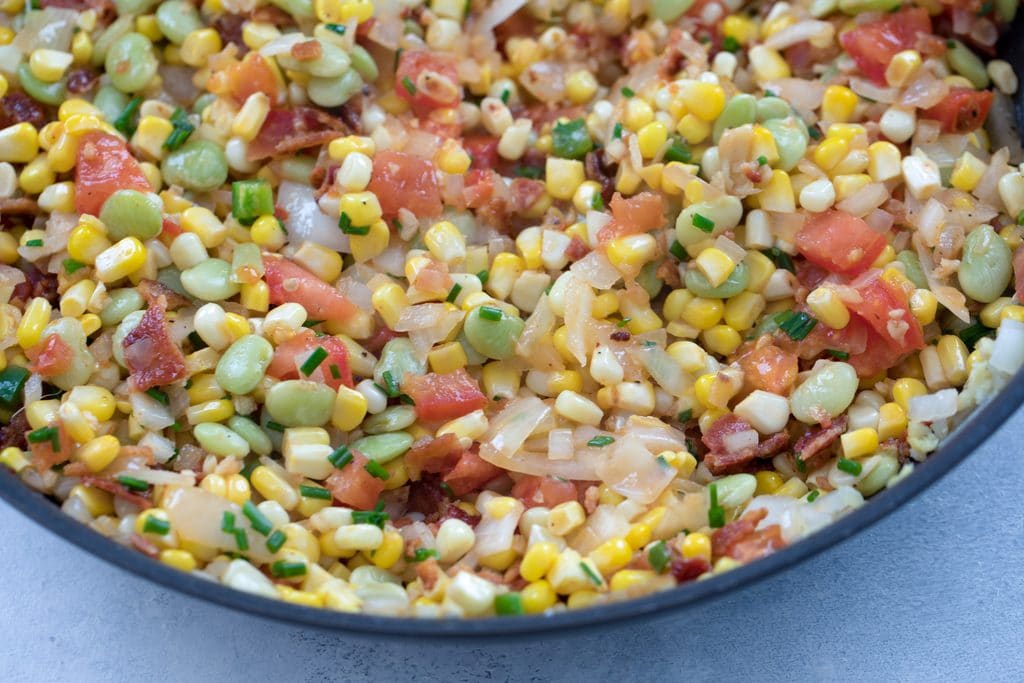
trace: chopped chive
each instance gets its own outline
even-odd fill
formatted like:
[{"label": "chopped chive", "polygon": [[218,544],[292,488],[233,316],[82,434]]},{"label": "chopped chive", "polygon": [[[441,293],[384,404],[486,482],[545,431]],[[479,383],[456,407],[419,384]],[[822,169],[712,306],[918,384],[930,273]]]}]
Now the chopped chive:
[{"label": "chopped chive", "polygon": [[306,564],[302,562],[292,562],[281,560],[271,564],[271,574],[277,578],[290,578],[305,575],[307,572]]},{"label": "chopped chive", "polygon": [[966,327],[959,331],[958,335],[970,351],[973,350],[978,341],[982,338],[994,332],[994,329],[988,327],[978,322]]},{"label": "chopped chive", "polygon": [[326,29],[339,35],[345,35],[347,28],[344,24],[332,23],[325,23],[324,25]]},{"label": "chopped chive", "polygon": [[821,139],[822,133],[819,128],[815,125],[810,125],[812,126],[808,126],[808,133],[810,137],[815,140]]},{"label": "chopped chive", "polygon": [[476,273],[476,277],[480,280],[481,284],[486,284],[489,278],[489,272],[486,270],[482,270]]},{"label": "chopped chive", "polygon": [[44,246],[44,241],[41,239],[30,239],[25,242],[25,246],[32,247],[40,247]]},{"label": "chopped chive", "polygon": [[838,469],[854,476],[860,475],[863,469],[861,463],[845,458],[839,458],[837,465]]},{"label": "chopped chive", "polygon": [[652,546],[648,552],[648,561],[652,568],[660,574],[664,572],[670,560],[671,554],[669,549],[665,541],[661,540]]},{"label": "chopped chive", "polygon": [[129,137],[136,131],[135,116],[142,102],[142,98],[139,96],[132,98],[121,112],[116,118],[113,124],[116,129]]},{"label": "chopped chive", "polygon": [[791,258],[790,255],[776,247],[761,251],[762,253],[770,258],[777,268],[781,268],[789,271],[795,274],[795,267]]},{"label": "chopped chive", "polygon": [[689,163],[692,159],[692,154],[686,142],[679,138],[673,138],[671,144],[665,153],[664,157],[666,161],[671,162]]},{"label": "chopped chive", "polygon": [[694,213],[692,220],[692,225],[698,229],[706,233],[712,233],[715,227],[715,223],[709,219],[700,214]]},{"label": "chopped chive", "polygon": [[542,170],[539,168],[531,166],[521,165],[522,166],[517,166],[515,171],[517,176],[532,179],[539,179],[542,174]]},{"label": "chopped chive", "polygon": [[616,440],[612,437],[604,435],[598,436],[591,439],[587,442],[587,445],[593,447],[603,447],[609,445]]},{"label": "chopped chive", "polygon": [[509,101],[511,93],[509,89],[505,88],[502,92],[500,98],[503,103],[507,105]]},{"label": "chopped chive", "polygon": [[768,160],[766,156],[762,155],[758,157],[757,162],[759,166],[764,166],[768,164]]},{"label": "chopped chive", "polygon": [[235,539],[236,545],[239,551],[247,551],[249,548],[248,538],[244,529],[235,528],[232,533]]},{"label": "chopped chive", "polygon": [[454,303],[458,297],[462,290],[462,286],[456,282],[449,292],[445,300],[450,303]]},{"label": "chopped chive", "polygon": [[622,135],[623,128],[621,123],[616,123],[613,128],[612,139],[621,139]]},{"label": "chopped chive", "polygon": [[627,98],[631,98],[635,96],[635,91],[628,87],[624,87],[620,90],[622,95]]},{"label": "chopped chive", "polygon": [[835,359],[844,361],[849,359],[850,353],[839,350],[833,349],[827,349],[826,353]]},{"label": "chopped chive", "polygon": [[400,393],[398,380],[394,378],[390,370],[387,370],[382,373],[382,378],[385,383],[385,392],[388,397],[394,398]]},{"label": "chopped chive", "polygon": [[141,492],[149,490],[149,483],[140,479],[126,475],[121,475],[117,477],[117,481],[123,486],[131,490]]},{"label": "chopped chive", "polygon": [[585,562],[580,562],[580,568],[590,581],[599,586],[603,585],[603,578],[598,574]]},{"label": "chopped chive", "polygon": [[788,311],[783,311],[775,316],[775,321],[778,325],[780,330],[784,332],[792,339],[796,341],[803,340],[816,326],[818,321],[813,317],[804,312]]},{"label": "chopped chive", "polygon": [[807,496],[807,502],[812,502],[818,498],[820,494],[820,490],[815,490],[810,492]]},{"label": "chopped chive", "polygon": [[415,401],[408,395],[403,393],[399,394],[398,398],[401,403],[408,405],[415,406]]},{"label": "chopped chive", "polygon": [[302,364],[300,368],[301,373],[307,377],[313,374],[319,366],[327,357],[328,353],[322,346],[318,346]]},{"label": "chopped chive", "polygon": [[412,556],[406,556],[408,561],[416,563],[422,562],[432,557],[439,557],[438,553],[435,549],[429,548],[417,548],[414,552]]},{"label": "chopped chive", "polygon": [[406,90],[410,95],[416,95],[416,88],[409,76],[404,76],[402,80],[402,84]]},{"label": "chopped chive", "polygon": [[10,365],[0,371],[0,406],[12,411],[20,407],[22,402],[22,394],[24,385],[31,373],[26,368],[16,365]]},{"label": "chopped chive", "polygon": [[188,334],[187,338],[192,345],[195,350],[200,350],[207,347],[207,345],[198,334],[197,332],[193,331]]},{"label": "chopped chive", "polygon": [[381,465],[375,461],[371,460],[363,467],[371,476],[381,480],[387,480],[389,477],[387,470]]},{"label": "chopped chive", "polygon": [[221,526],[221,530],[226,533],[233,533],[235,529],[235,514],[229,510],[223,511]]},{"label": "chopped chive", "polygon": [[616,328],[623,328],[627,326],[633,319],[629,317],[626,317],[616,323]]},{"label": "chopped chive", "polygon": [[603,211],[605,207],[604,206],[603,198],[599,192],[595,192],[592,198],[591,203],[591,208],[596,211]]},{"label": "chopped chive", "polygon": [[725,514],[724,508],[718,504],[717,489],[717,485],[713,483],[708,486],[710,501],[708,513],[709,526],[713,528],[719,528],[724,526]]},{"label": "chopped chive", "polygon": [[806,462],[802,458],[800,453],[794,453],[794,461],[796,468],[799,472],[805,472],[807,467]]},{"label": "chopped chive", "polygon": [[266,547],[270,552],[275,553],[283,546],[287,539],[286,534],[280,530],[276,530],[267,538]]},{"label": "chopped chive", "polygon": [[522,602],[521,594],[517,592],[509,592],[495,596],[494,603],[494,608],[497,615],[504,616],[523,615],[525,612]]},{"label": "chopped chive", "polygon": [[336,469],[342,469],[353,460],[353,456],[346,445],[342,445],[328,456],[328,460]]},{"label": "chopped chive", "polygon": [[152,515],[146,517],[143,527],[143,533],[153,533],[159,535],[166,535],[170,530],[170,523],[168,520],[160,519]]},{"label": "chopped chive", "polygon": [[585,120],[579,118],[565,123],[557,122],[552,130],[552,151],[555,156],[570,159],[581,159],[593,149],[593,143],[588,133]]},{"label": "chopped chive", "polygon": [[273,527],[271,521],[250,501],[245,502],[243,506],[243,514],[248,518],[253,529],[258,533],[265,536],[269,534]]},{"label": "chopped chive", "polygon": [[644,340],[643,345],[644,348],[652,348],[658,345],[656,342],[652,340]]},{"label": "chopped chive", "polygon": [[337,364],[330,364],[329,369],[331,375],[333,379],[341,379],[342,375],[340,369]]},{"label": "chopped chive", "polygon": [[353,523],[363,523],[372,524],[383,529],[386,521],[390,518],[384,510],[383,501],[377,503],[373,510],[367,511],[353,511],[352,516]]},{"label": "chopped chive", "polygon": [[682,261],[688,259],[688,254],[685,248],[678,241],[674,240],[670,248],[669,247],[669,252],[679,260]]},{"label": "chopped chive", "polygon": [[732,36],[726,36],[723,41],[722,46],[722,50],[732,53],[738,52],[741,46],[737,39]]},{"label": "chopped chive", "polygon": [[479,314],[480,318],[491,321],[498,321],[502,319],[502,313],[500,309],[488,306],[481,306],[479,309]]},{"label": "chopped chive", "polygon": [[299,489],[301,496],[308,498],[326,500],[332,500],[332,494],[328,489],[315,486],[305,485],[300,485]]},{"label": "chopped chive", "polygon": [[323,320],[308,320],[302,324],[302,327],[310,329],[322,323]]},{"label": "chopped chive", "polygon": [[30,432],[27,436],[27,440],[31,443],[40,443],[48,441],[53,441],[59,438],[59,433],[57,427],[47,426]]},{"label": "chopped chive", "polygon": [[396,51],[394,60],[393,71],[397,71],[400,61],[400,60],[405,48],[399,47]]},{"label": "chopped chive", "polygon": [[169,398],[166,393],[154,387],[149,389],[145,393],[150,397],[164,405],[169,405]]},{"label": "chopped chive", "polygon": [[1024,225],[1024,210],[1022,210],[1018,215],[1017,220],[1017,224],[1020,225]]},{"label": "chopped chive", "polygon": [[68,258],[63,261],[63,265],[65,272],[70,275],[87,265],[83,263],[74,259]]},{"label": "chopped chive", "polygon": [[274,421],[268,421],[266,425],[267,429],[274,431],[280,432],[284,432],[285,428],[282,424]]},{"label": "chopped chive", "polygon": [[173,113],[170,119],[173,129],[164,142],[162,147],[172,151],[177,149],[183,145],[194,131],[195,127],[189,120],[187,115],[184,110],[179,107]]},{"label": "chopped chive", "polygon": [[677,416],[677,421],[682,422],[687,422],[691,420],[693,416],[693,412],[692,409],[686,409],[686,410],[679,412]]}]

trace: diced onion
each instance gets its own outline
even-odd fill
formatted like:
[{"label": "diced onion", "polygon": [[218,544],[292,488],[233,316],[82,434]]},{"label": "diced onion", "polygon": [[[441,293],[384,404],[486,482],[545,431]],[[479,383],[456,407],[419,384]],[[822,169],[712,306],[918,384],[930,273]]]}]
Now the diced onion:
[{"label": "diced onion", "polygon": [[1005,319],[1000,325],[989,362],[990,367],[1008,374],[1015,374],[1024,364],[1024,323],[1011,319]]},{"label": "diced onion", "polygon": [[676,470],[656,458],[644,445],[640,440],[632,437],[625,437],[616,441],[608,457],[598,465],[597,472],[603,482],[616,492],[646,505],[654,502],[676,475]]},{"label": "diced onion", "polygon": [[755,447],[758,445],[759,439],[758,433],[754,430],[748,430],[740,432],[731,433],[724,436],[722,442],[725,450],[731,452],[736,452]]},{"label": "diced onion", "polygon": [[954,416],[957,411],[957,393],[955,389],[950,388],[941,390],[935,393],[913,397],[910,401],[908,415],[909,419],[916,422],[933,422]]},{"label": "diced onion", "polygon": [[817,40],[831,43],[835,30],[831,23],[819,20],[804,20],[791,25],[774,33],[764,41],[764,46],[777,50],[781,50],[802,42]]},{"label": "diced onion", "polygon": [[488,491],[480,494],[476,502],[477,507],[483,514],[481,520],[474,529],[476,541],[474,551],[478,556],[483,557],[508,550],[511,546],[519,520],[525,508],[521,502],[514,499],[513,508],[498,518],[487,514],[487,502],[498,495]]},{"label": "diced onion", "polygon": [[263,537],[252,530],[249,520],[242,512],[240,508],[221,497],[197,487],[181,488],[174,487],[165,495],[163,504],[172,527],[180,539],[201,545],[228,551],[238,551],[236,538],[220,529],[225,511],[235,514],[235,528],[245,531],[250,541],[250,546],[246,553],[250,558],[261,563],[270,560],[272,556],[266,548],[266,544],[255,540]]},{"label": "diced onion", "polygon": [[167,407],[147,394],[140,392],[132,392],[129,397],[133,415],[142,427],[155,431],[161,430],[174,424],[175,420]]},{"label": "diced onion", "polygon": [[889,191],[883,183],[869,183],[838,203],[836,208],[859,217],[864,216],[880,206],[889,199]]},{"label": "diced onion", "polygon": [[548,437],[548,458],[554,460],[571,460],[574,454],[573,433],[571,429],[554,429],[549,432]]},{"label": "diced onion", "polygon": [[290,243],[297,245],[307,240],[346,253],[350,252],[348,237],[338,228],[337,221],[322,212],[314,197],[314,190],[309,186],[284,180],[279,186],[277,203],[289,214],[285,222]]},{"label": "diced onion", "polygon": [[[621,273],[611,263],[603,253],[596,251],[592,251],[570,267],[570,271],[578,276],[587,284],[595,288],[605,290],[610,289],[621,277]],[[588,214],[588,222],[590,215],[594,215],[594,211]]]},{"label": "diced onion", "polygon": [[527,0],[497,0],[486,7],[480,15],[475,27],[485,32],[489,32],[508,19],[520,9],[527,5]]},{"label": "diced onion", "polygon": [[394,329],[398,332],[408,332],[409,339],[419,357],[424,358],[435,343],[446,338],[462,320],[464,312],[458,309],[452,310],[442,303],[429,303],[411,306],[403,310]]},{"label": "diced onion", "polygon": [[273,57],[284,54],[289,54],[294,46],[309,39],[301,32],[294,32],[281,35],[269,41],[259,48],[260,55],[266,58]]}]

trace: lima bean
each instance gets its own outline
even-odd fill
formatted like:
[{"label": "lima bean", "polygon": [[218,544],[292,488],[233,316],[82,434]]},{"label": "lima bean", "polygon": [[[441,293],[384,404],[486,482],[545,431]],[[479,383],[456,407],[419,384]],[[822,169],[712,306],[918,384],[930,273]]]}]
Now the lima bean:
[{"label": "lima bean", "polygon": [[199,139],[187,141],[183,146],[167,155],[160,166],[166,185],[179,185],[191,190],[202,192],[211,191],[218,188],[228,179],[228,163],[224,152],[220,146],[208,141]]},{"label": "lima bean", "polygon": [[1017,12],[1019,5],[1019,0],[995,0],[994,6],[997,16],[1001,22],[1008,23],[1013,20]]},{"label": "lima bean", "polygon": [[64,372],[48,377],[47,382],[65,390],[70,390],[76,386],[85,384],[94,371],[96,366],[94,358],[87,347],[87,339],[80,321],[71,317],[64,317],[51,322],[46,328],[44,335],[56,334],[70,348],[73,353],[71,364]]},{"label": "lima bean", "polygon": [[904,267],[904,274],[916,287],[924,289],[928,288],[928,283],[916,252],[905,250],[898,253],[896,258]]},{"label": "lima bean", "polygon": [[723,477],[715,481],[718,504],[727,508],[735,508],[743,504],[752,498],[756,488],[757,481],[754,475],[744,473],[740,473]]},{"label": "lima bean", "polygon": [[133,93],[143,89],[157,73],[159,63],[153,51],[153,43],[140,33],[130,32],[122,36],[111,45],[105,57],[105,69],[113,86],[125,93]]},{"label": "lima bean", "polygon": [[58,106],[66,99],[67,91],[67,79],[63,78],[53,83],[47,83],[37,78],[31,71],[27,62],[18,65],[17,71],[18,79],[24,92],[34,99],[44,104]]},{"label": "lima bean", "polygon": [[864,469],[870,471],[854,486],[865,498],[873,495],[882,489],[897,472],[900,466],[898,460],[892,455],[885,453],[875,455],[863,462]]},{"label": "lima bean", "polygon": [[110,85],[104,85],[97,92],[94,98],[93,104],[101,111],[105,119],[112,124],[128,104],[129,100],[128,96]]},{"label": "lima bean", "polygon": [[649,262],[643,266],[636,279],[637,283],[641,285],[651,299],[656,298],[660,292],[664,284],[663,280],[658,276],[657,272],[660,265],[658,262]]},{"label": "lima bean", "polygon": [[273,450],[273,444],[271,440],[258,424],[245,416],[235,415],[227,420],[227,426],[247,442],[252,452],[258,455],[269,455]]},{"label": "lima bean", "polygon": [[815,370],[792,392],[790,400],[792,413],[797,419],[806,424],[818,424],[824,416],[837,417],[852,403],[859,382],[855,369],[849,364],[842,362],[829,362],[822,364]]},{"label": "lima bean", "polygon": [[115,330],[112,339],[112,354],[117,363],[126,369],[127,367],[124,357],[123,342],[124,338],[139,324],[145,312],[140,310],[128,314],[121,322]]},{"label": "lima bean", "polygon": [[380,413],[368,417],[362,424],[362,428],[365,433],[373,435],[396,432],[410,427],[416,420],[415,408],[407,405],[391,406]]},{"label": "lima bean", "polygon": [[652,18],[660,20],[664,22],[670,22],[675,20],[683,14],[694,4],[694,0],[652,0],[650,7],[650,13]]},{"label": "lima bean", "polygon": [[523,320],[502,310],[500,320],[491,320],[481,316],[482,306],[473,309],[466,317],[463,328],[467,341],[477,352],[491,359],[502,360],[514,356],[516,343],[523,331],[525,324]]},{"label": "lima bean", "polygon": [[352,67],[362,78],[365,82],[375,82],[379,75],[379,70],[375,61],[366,49],[357,44],[352,49],[349,55]]},{"label": "lima bean", "polygon": [[284,68],[307,74],[313,77],[327,79],[336,78],[348,71],[351,65],[351,61],[346,53],[338,47],[325,41],[314,38],[308,38],[319,43],[321,51],[320,55],[317,59],[300,61],[288,54],[277,55],[278,62]]},{"label": "lima bean", "polygon": [[803,157],[808,145],[809,137],[804,123],[795,116],[788,116],[783,118],[775,118],[765,121],[763,125],[775,138],[779,159],[776,164],[777,168],[787,171],[792,170]]},{"label": "lima bean", "polygon": [[786,101],[778,97],[772,96],[767,96],[757,101],[756,106],[756,114],[758,122],[764,122],[775,119],[786,118],[792,113],[792,109]]},{"label": "lima bean", "polygon": [[713,133],[713,140],[716,144],[725,130],[756,122],[757,112],[757,99],[752,95],[743,93],[737,95],[730,99],[714,124]]},{"label": "lima bean", "polygon": [[964,242],[961,262],[958,273],[959,282],[964,293],[972,299],[985,303],[990,303],[999,297],[1006,289],[1012,276],[1012,255],[1004,240],[989,225],[983,225],[976,228],[968,234]]},{"label": "lima bean", "polygon": [[903,0],[839,0],[838,5],[839,9],[845,13],[854,16],[860,13],[873,11],[886,12],[898,8],[901,4]]},{"label": "lima bean", "polygon": [[698,297],[707,298],[729,298],[737,295],[745,290],[749,284],[749,270],[745,262],[740,262],[734,269],[726,281],[717,286],[712,286],[704,274],[698,268],[690,268],[687,272],[685,278],[685,287]]},{"label": "lima bean", "polygon": [[240,291],[240,285],[231,281],[231,265],[222,259],[210,258],[182,272],[181,277],[182,285],[190,295],[203,301],[214,302],[226,300]]},{"label": "lima bean", "polygon": [[160,4],[155,13],[156,21],[161,33],[171,42],[178,45],[182,44],[186,36],[194,30],[201,29],[203,25],[198,12],[192,4],[183,0],[171,0]]},{"label": "lima bean", "polygon": [[350,448],[358,451],[370,460],[383,464],[387,463],[404,454],[411,446],[414,440],[410,434],[400,431],[383,434],[379,434],[363,437],[350,444]]},{"label": "lima bean", "polygon": [[271,4],[277,6],[295,18],[314,18],[314,13],[312,0],[271,0]]},{"label": "lima bean", "polygon": [[193,434],[201,447],[205,450],[217,456],[243,458],[250,452],[250,446],[246,440],[226,426],[216,423],[200,423],[193,428]]},{"label": "lima bean", "polygon": [[307,87],[307,93],[311,101],[323,107],[332,107],[339,106],[345,103],[363,87],[363,80],[358,72],[353,69],[337,77],[324,78],[314,77],[310,78]]},{"label": "lima bean", "polygon": [[159,196],[153,193],[145,193],[132,189],[122,189],[116,191],[109,196],[102,206],[99,218],[106,228],[109,237],[113,240],[119,240],[132,235],[141,240],[152,239],[161,233],[163,223],[162,202]]},{"label": "lima bean", "polygon": [[215,371],[215,378],[221,387],[232,394],[241,395],[251,392],[258,386],[273,357],[273,347],[267,340],[257,335],[249,334],[243,336],[231,344],[218,361]]},{"label": "lima bean", "polygon": [[143,297],[135,288],[123,288],[108,292],[109,299],[99,314],[105,328],[119,324],[128,314],[142,309],[145,302]]},{"label": "lima bean", "polygon": [[181,271],[172,265],[158,270],[157,281],[183,296],[189,296],[181,284]]},{"label": "lima bean", "polygon": [[987,88],[991,82],[983,61],[968,47],[958,40],[949,40],[947,44],[946,59],[952,70],[969,80],[975,88],[980,89]]},{"label": "lima bean", "polygon": [[91,60],[94,67],[103,66],[105,62],[108,52],[113,44],[119,39],[131,31],[135,23],[135,17],[131,15],[122,15],[107,28],[95,41]]},{"label": "lima bean", "polygon": [[411,342],[405,337],[393,339],[387,342],[381,351],[380,358],[374,370],[374,381],[379,385],[386,388],[388,384],[383,373],[388,372],[395,383],[401,384],[404,380],[406,374],[421,375],[427,372],[426,363],[418,358]]},{"label": "lima bean", "polygon": [[326,385],[306,380],[286,380],[276,384],[266,392],[265,407],[271,419],[287,427],[318,427],[328,422],[332,414],[335,398],[335,391]]},{"label": "lima bean", "polygon": [[[682,210],[676,221],[676,233],[677,239],[684,248],[734,228],[738,225],[743,213],[742,201],[737,197],[729,195],[723,195],[714,199],[694,203]],[[693,222],[696,214],[712,222],[714,226],[710,232],[706,232],[695,226]]]}]

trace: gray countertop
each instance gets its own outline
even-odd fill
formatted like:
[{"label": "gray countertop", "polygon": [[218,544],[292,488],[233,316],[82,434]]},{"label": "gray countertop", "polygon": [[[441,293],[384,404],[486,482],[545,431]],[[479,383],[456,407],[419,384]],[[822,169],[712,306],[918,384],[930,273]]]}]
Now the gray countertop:
[{"label": "gray countertop", "polygon": [[830,679],[859,680],[1021,680],[1024,675],[1022,594],[1024,590],[1024,452],[1024,411],[944,480],[876,526],[804,564],[714,602],[653,621],[564,636],[546,635],[534,642],[453,644],[357,639],[267,622],[181,596],[125,573],[58,539],[0,502],[0,518],[7,540],[0,580],[4,635],[0,640],[0,668],[6,680],[151,680],[172,681],[285,680],[394,681],[529,680],[780,680]]}]

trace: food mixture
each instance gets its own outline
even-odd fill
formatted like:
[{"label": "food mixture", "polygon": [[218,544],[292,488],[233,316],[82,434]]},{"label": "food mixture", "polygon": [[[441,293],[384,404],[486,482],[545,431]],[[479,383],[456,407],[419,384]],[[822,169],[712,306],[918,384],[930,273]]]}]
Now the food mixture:
[{"label": "food mixture", "polygon": [[803,0],[745,3],[734,0],[168,0],[3,0],[0,10],[0,462],[90,528],[169,566],[257,595],[333,610],[428,617],[514,615],[582,608],[699,581],[768,555],[821,528],[909,474],[975,406],[995,394],[1024,363],[1024,178],[1011,101],[1018,79],[993,48],[1018,1]]}]

